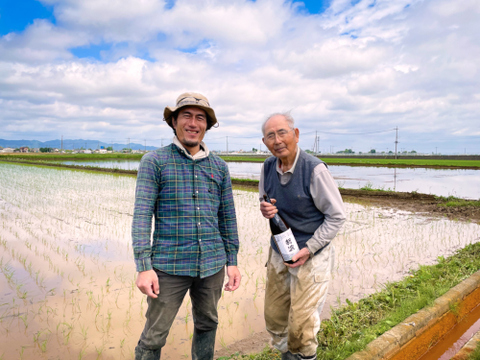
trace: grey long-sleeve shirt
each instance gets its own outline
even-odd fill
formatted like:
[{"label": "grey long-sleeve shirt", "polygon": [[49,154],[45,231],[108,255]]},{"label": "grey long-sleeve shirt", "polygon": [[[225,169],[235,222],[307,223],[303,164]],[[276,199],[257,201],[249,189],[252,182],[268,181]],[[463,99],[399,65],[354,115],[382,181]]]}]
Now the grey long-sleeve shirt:
[{"label": "grey long-sleeve shirt", "polygon": [[[307,242],[308,249],[313,254],[328,244],[336,235],[341,228],[346,218],[343,202],[337,186],[331,174],[325,165],[322,163],[315,167],[310,180],[310,192],[316,207],[325,215],[325,220],[317,229],[313,235]],[[276,169],[281,183],[286,184],[290,179],[295,170],[300,151],[298,146],[296,156],[293,166],[288,171],[283,172],[280,166],[280,161],[277,159]],[[264,169],[262,165],[259,183],[259,198],[262,202],[265,193],[264,186]]]}]

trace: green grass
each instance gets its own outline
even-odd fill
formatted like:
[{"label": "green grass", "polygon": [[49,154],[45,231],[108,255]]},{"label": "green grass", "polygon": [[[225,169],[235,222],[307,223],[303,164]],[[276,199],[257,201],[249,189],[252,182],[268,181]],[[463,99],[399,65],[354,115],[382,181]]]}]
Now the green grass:
[{"label": "green grass", "polygon": [[[397,166],[432,167],[443,167],[448,168],[448,167],[471,168],[480,168],[480,160],[466,160],[444,159],[387,159],[379,157],[365,158],[346,158],[328,157],[318,156],[329,165],[378,166]],[[220,156],[226,161],[251,162],[263,162],[267,156],[259,156]]]},{"label": "green grass", "polygon": [[140,160],[143,154],[126,154],[122,153],[100,154],[68,154],[46,153],[27,153],[23,154],[19,153],[12,154],[10,153],[0,155],[0,159],[5,160],[17,160],[19,159],[31,161],[71,161],[80,160],[84,161],[93,160],[109,160],[113,159],[134,160]]},{"label": "green grass", "polygon": [[[432,159],[425,158],[421,159],[386,159],[381,157],[363,158],[340,158],[332,157],[332,158],[320,156],[327,164],[334,165],[371,166],[389,166],[438,167],[447,168],[451,167],[466,168],[480,168],[480,160]],[[101,160],[117,159],[134,160],[140,160],[143,154],[125,154],[121,153],[101,154],[58,154],[38,153],[16,154],[6,154],[0,155],[0,159],[12,158],[13,159],[22,159],[32,161],[36,161],[40,160],[44,161]],[[221,156],[225,161],[240,162],[263,162],[268,156],[263,155],[237,156],[225,156]]]},{"label": "green grass", "polygon": [[333,158],[321,157],[322,160],[331,165],[363,165],[398,166],[405,166],[426,167],[430,166],[441,167],[463,167],[472,168],[470,167],[480,168],[480,160],[466,160],[444,159],[393,159],[371,158],[366,159],[352,158]]},{"label": "green grass", "polygon": [[358,190],[375,191],[393,192],[395,192],[389,188],[385,189],[384,187],[375,188],[371,182],[366,182],[368,183],[363,186]]},{"label": "green grass", "polygon": [[476,348],[470,355],[468,358],[468,360],[480,360],[480,344],[479,342]]},{"label": "green grass", "polygon": [[[466,247],[447,259],[439,256],[437,265],[422,266],[401,281],[386,284],[382,290],[355,303],[348,301],[346,306],[332,311],[331,319],[322,321],[321,328],[317,336],[319,341],[318,356],[324,360],[344,359],[355,352],[363,350],[367,344],[424,307],[432,305],[435,300],[456,285],[480,269],[480,242]],[[248,359],[257,360],[280,359],[280,355],[277,351],[266,349],[259,354],[245,355],[235,354],[221,359]]]},{"label": "green grass", "polygon": [[480,200],[467,200],[458,198],[451,196],[447,197],[438,196],[434,197],[441,203],[437,204],[440,206],[447,207],[466,207],[470,206],[475,207],[480,207]]}]

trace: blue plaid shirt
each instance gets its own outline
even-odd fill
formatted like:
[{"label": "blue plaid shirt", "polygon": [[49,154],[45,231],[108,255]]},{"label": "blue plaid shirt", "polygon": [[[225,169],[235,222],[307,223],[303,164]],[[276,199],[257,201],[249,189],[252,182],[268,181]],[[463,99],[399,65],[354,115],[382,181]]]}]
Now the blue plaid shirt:
[{"label": "blue plaid shirt", "polygon": [[[174,144],[143,155],[138,172],[132,230],[132,240],[136,267],[139,272],[155,268],[169,274],[204,278],[219,272],[224,265],[237,265],[237,256],[239,245],[234,204],[230,177],[226,163],[217,156],[210,154],[202,159],[194,160]],[[155,219],[155,224],[152,243],[151,238],[152,215]]]}]

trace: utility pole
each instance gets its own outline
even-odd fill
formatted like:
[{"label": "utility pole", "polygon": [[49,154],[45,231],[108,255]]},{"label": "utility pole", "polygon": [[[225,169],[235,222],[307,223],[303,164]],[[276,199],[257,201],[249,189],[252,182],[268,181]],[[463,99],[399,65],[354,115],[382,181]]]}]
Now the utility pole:
[{"label": "utility pole", "polygon": [[63,134],[61,137],[61,149],[63,152]]},{"label": "utility pole", "polygon": [[128,149],[131,150],[130,147],[130,138],[127,138],[128,145]]},{"label": "utility pole", "polygon": [[228,152],[228,136],[226,136],[226,152],[228,155],[229,150]]},{"label": "utility pole", "polygon": [[319,138],[317,134],[317,130],[315,133],[315,137],[313,149],[314,154],[318,154],[319,150]]},{"label": "utility pole", "polygon": [[395,159],[397,159],[397,153],[398,137],[398,125],[395,129],[396,131],[395,146]]}]

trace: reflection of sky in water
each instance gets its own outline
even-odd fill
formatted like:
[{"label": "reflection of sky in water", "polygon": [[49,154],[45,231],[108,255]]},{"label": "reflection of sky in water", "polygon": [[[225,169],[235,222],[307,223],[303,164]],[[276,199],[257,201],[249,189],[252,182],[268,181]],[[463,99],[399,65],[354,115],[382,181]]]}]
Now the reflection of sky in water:
[{"label": "reflection of sky in water", "polygon": [[[0,309],[8,327],[0,327],[0,348],[4,358],[16,359],[21,351],[25,350],[24,358],[59,358],[72,349],[70,344],[83,344],[88,341],[91,352],[86,358],[97,356],[94,349],[109,348],[109,358],[120,359],[133,352],[138,338],[128,334],[140,334],[144,326],[145,298],[135,287],[135,268],[131,243],[131,225],[134,203],[135,177],[108,174],[59,170],[50,168],[2,164],[0,170],[0,230],[2,240],[0,255],[5,276],[0,273]],[[334,241],[336,252],[335,267],[324,312],[325,317],[339,302],[356,301],[382,287],[385,282],[398,280],[420,264],[433,264],[439,256],[448,256],[466,244],[478,241],[479,224],[426,217],[402,211],[381,209],[346,203],[347,223]],[[219,322],[218,335],[227,345],[265,329],[263,317],[266,257],[268,253],[270,232],[267,220],[260,216],[257,193],[235,189],[234,194],[241,247],[238,256],[238,265],[242,275],[242,286],[233,293],[225,292],[219,302]],[[173,324],[162,359],[179,359],[190,352],[192,328],[190,300],[187,296]],[[60,340],[43,353],[34,339],[39,337],[38,316],[42,318],[42,340],[53,334]],[[356,185],[366,177],[361,168],[330,167],[340,182],[343,168],[348,176],[353,170],[362,175],[348,177]],[[425,173],[432,183],[443,177],[442,172],[415,169],[412,174],[421,179]],[[380,179],[392,180],[392,169],[364,168]],[[397,170],[397,185],[413,177]],[[242,164],[250,174],[254,165],[260,169],[261,164]],[[224,346],[217,341],[217,349]],[[27,328],[21,319],[30,324]]]},{"label": "reflection of sky in water", "polygon": [[88,166],[92,166],[96,167],[129,170],[138,170],[139,161],[133,160],[113,160],[109,160],[87,161],[59,161],[59,163],[69,165]]},{"label": "reflection of sky in water", "polygon": [[415,191],[421,193],[448,196],[452,195],[457,197],[473,199],[480,199],[480,170],[446,169],[406,168],[364,167],[330,166],[330,169],[339,186],[346,188],[359,188],[371,184],[372,188],[388,189],[400,192],[410,192]]},{"label": "reflection of sky in water", "polygon": [[[330,165],[329,169],[340,187],[356,189],[368,186],[377,189],[392,190],[402,192],[410,192],[415,191],[421,193],[443,196],[452,196],[471,199],[480,199],[480,170],[446,169],[404,168],[399,168],[348,166],[340,166]],[[259,179],[262,163],[236,162],[228,162],[230,173],[233,178],[254,179]],[[138,169],[139,161],[113,160],[106,161],[64,162],[70,164],[134,170]]]}]

